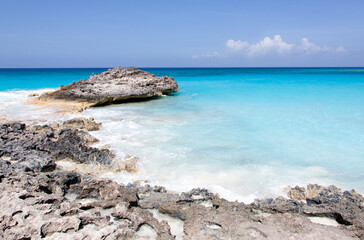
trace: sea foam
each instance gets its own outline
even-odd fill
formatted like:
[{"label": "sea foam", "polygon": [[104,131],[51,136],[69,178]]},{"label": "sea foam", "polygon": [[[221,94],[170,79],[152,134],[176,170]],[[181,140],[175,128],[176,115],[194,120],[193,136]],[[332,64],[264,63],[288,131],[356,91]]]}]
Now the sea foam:
[{"label": "sea foam", "polygon": [[[326,185],[334,184],[344,189],[356,189],[359,193],[364,193],[364,171],[362,162],[364,158],[364,93],[364,75],[360,72],[320,71],[288,70],[284,73],[261,70],[255,72],[232,70],[195,70],[164,70],[163,74],[175,76],[180,85],[180,92],[171,96],[165,96],[152,101],[115,105],[99,108],[90,108],[83,113],[83,117],[92,117],[103,124],[100,131],[90,132],[101,141],[96,146],[101,147],[108,144],[121,160],[128,154],[140,158],[137,164],[138,172],[134,174],[123,172],[115,173],[111,171],[102,175],[121,183],[138,182],[164,186],[168,189],[180,192],[199,187],[207,188],[227,199],[250,202],[257,198],[284,195],[288,186],[303,185],[310,183]],[[0,109],[2,117],[8,120],[23,120],[44,122],[69,119],[79,114],[61,116],[51,109],[25,103],[30,93],[48,91],[46,90],[34,91],[0,91]],[[156,70],[156,74],[162,74]]]}]

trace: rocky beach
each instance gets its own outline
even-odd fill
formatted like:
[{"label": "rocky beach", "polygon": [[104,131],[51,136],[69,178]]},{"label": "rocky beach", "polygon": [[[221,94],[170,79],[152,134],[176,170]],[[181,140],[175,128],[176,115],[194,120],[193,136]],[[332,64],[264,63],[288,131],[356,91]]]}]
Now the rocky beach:
[{"label": "rocky beach", "polygon": [[[334,186],[322,186],[311,184],[305,187],[297,186],[287,190],[287,195],[276,198],[258,199],[249,204],[229,201],[206,189],[197,188],[187,192],[177,193],[169,190],[162,186],[151,186],[146,183],[132,182],[128,184],[121,184],[99,177],[100,172],[116,171],[137,172],[137,156],[128,156],[120,160],[107,145],[99,149],[94,146],[99,140],[89,133],[103,128],[102,123],[90,118],[79,117],[73,119],[43,124],[25,123],[20,118],[17,122],[4,120],[0,127],[0,235],[2,239],[252,239],[364,239],[364,198],[354,190],[346,191]],[[170,77],[159,77],[135,68],[126,69],[118,67],[59,88],[58,90],[30,97],[29,103],[60,107],[65,114],[76,109],[80,113],[86,108],[133,101],[149,100],[163,95],[178,91],[178,84]]]}]

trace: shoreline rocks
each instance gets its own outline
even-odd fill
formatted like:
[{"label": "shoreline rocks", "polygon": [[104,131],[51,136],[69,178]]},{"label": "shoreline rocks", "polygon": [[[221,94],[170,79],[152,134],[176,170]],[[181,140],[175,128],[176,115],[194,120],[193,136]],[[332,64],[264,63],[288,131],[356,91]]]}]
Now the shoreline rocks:
[{"label": "shoreline rocks", "polygon": [[153,74],[143,71],[133,67],[128,68],[116,67],[95,75],[91,75],[88,79],[76,81],[66,86],[62,86],[57,90],[53,92],[45,93],[38,97],[32,102],[46,102],[59,101],[83,103],[89,106],[99,106],[116,103],[121,103],[131,101],[135,101],[149,99],[178,91],[178,84],[172,77],[157,77]]},{"label": "shoreline rocks", "polygon": [[[77,128],[69,128],[72,122],[66,121],[62,126],[56,125],[50,126],[46,125],[42,126],[37,125],[29,128],[24,123],[16,123],[2,124],[0,127],[0,157],[7,157],[16,164],[25,165],[30,162],[37,162],[44,165],[46,161],[57,160],[67,158],[79,163],[83,163],[98,162],[104,164],[111,164],[113,158],[115,157],[113,153],[107,149],[98,149],[89,146],[98,141],[88,133]],[[95,127],[95,123],[89,124],[86,126]],[[81,120],[72,120],[80,124]]]},{"label": "shoreline rocks", "polygon": [[[136,171],[137,157],[127,156],[125,160],[120,162],[108,147],[96,148],[91,145],[99,141],[87,132],[96,131],[103,127],[93,119],[78,118],[48,125],[29,125],[19,122],[0,124],[0,239],[18,239],[196,239],[200,240],[225,239],[364,239],[364,198],[353,190],[345,192],[334,186],[324,187],[311,184],[306,187],[297,187],[289,189],[288,198],[284,197],[261,199],[249,204],[228,201],[205,189],[195,189],[179,194],[171,192],[163,187],[135,184],[122,185],[110,180],[89,176],[91,172],[98,172],[100,167],[104,171],[127,171],[132,173]],[[166,77],[159,78],[149,73],[133,68],[125,69],[118,67],[62,87],[56,91],[38,96],[32,96],[39,104],[43,102],[56,103],[68,110],[76,110],[80,107],[97,106],[140,99],[145,99],[178,91],[178,85],[172,78]],[[329,222],[332,226],[325,225],[323,220]]]},{"label": "shoreline rocks", "polygon": [[[114,160],[112,153],[106,149],[93,148],[89,145],[96,141],[86,130],[97,130],[102,126],[91,119],[76,118],[62,123],[43,126],[27,126],[22,123],[11,123],[0,125],[0,223],[0,239],[162,239],[318,239],[364,239],[364,198],[353,190],[344,192],[334,186],[324,187],[311,184],[306,187],[297,187],[289,189],[288,198],[272,198],[257,200],[250,205],[239,202],[230,202],[204,189],[196,189],[180,194],[170,192],[163,187],[134,184],[122,185],[109,180],[86,176],[74,171],[63,170],[57,163],[57,158],[66,156],[76,162],[86,161],[87,165],[95,161],[106,166],[110,165]],[[308,217],[320,219],[324,217],[335,223],[337,227],[314,223]]]}]

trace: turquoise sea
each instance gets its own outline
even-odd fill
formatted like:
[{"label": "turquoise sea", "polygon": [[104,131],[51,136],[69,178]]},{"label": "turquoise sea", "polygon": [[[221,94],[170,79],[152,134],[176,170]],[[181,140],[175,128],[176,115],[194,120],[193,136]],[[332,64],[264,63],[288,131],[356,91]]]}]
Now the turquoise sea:
[{"label": "turquoise sea", "polygon": [[[158,184],[177,191],[188,190],[193,187],[206,187],[231,200],[239,199],[248,202],[258,197],[270,197],[284,193],[286,187],[311,183],[327,185],[334,184],[345,189],[354,189],[364,194],[364,68],[150,68],[145,70],[160,76],[173,76],[180,86],[180,92],[150,101],[124,104],[85,110],[84,115],[103,122],[103,130],[92,133],[102,141],[99,145],[109,144],[121,159],[127,154],[139,157],[138,174],[116,173],[108,173],[103,175],[120,182],[144,180],[151,184]],[[15,119],[50,120],[47,109],[32,107],[23,103],[29,94],[44,88],[53,88],[84,78],[107,69],[89,69],[0,69],[0,116],[8,120]]]}]

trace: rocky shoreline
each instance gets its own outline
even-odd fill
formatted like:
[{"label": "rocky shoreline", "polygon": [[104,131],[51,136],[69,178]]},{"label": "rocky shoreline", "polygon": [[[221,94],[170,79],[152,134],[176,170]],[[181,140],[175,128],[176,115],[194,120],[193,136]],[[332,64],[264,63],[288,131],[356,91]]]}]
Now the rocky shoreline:
[{"label": "rocky shoreline", "polygon": [[68,102],[72,102],[84,107],[97,106],[101,106],[115,103],[119,103],[142,100],[149,99],[178,91],[179,90],[177,82],[173,78],[165,76],[163,77],[158,77],[152,74],[133,67],[128,68],[116,67],[95,75],[91,75],[88,79],[76,81],[66,86],[62,86],[56,91],[45,93],[33,100],[33,102]]},{"label": "rocky shoreline", "polygon": [[[27,124],[20,122],[8,122],[0,125],[0,239],[164,239],[309,239],[364,239],[364,198],[354,190],[342,191],[334,186],[323,187],[313,184],[303,187],[291,188],[285,197],[256,200],[250,204],[228,201],[205,189],[195,189],[180,194],[169,191],[163,187],[134,183],[125,185],[97,177],[100,172],[121,171],[136,172],[138,158],[129,156],[124,159],[118,159],[108,147],[96,148],[92,145],[99,141],[88,132],[100,130],[102,124],[91,119],[77,118],[46,125]],[[178,84],[170,77],[158,77],[134,68],[115,68],[105,72],[60,88],[56,91],[31,98],[33,103],[67,103],[66,109],[76,110],[75,106],[88,107],[149,98],[178,91]]]},{"label": "rocky shoreline", "polygon": [[[91,144],[98,140],[86,132],[96,130],[102,126],[91,119],[77,118],[58,124],[39,126],[27,126],[22,123],[9,123],[0,125],[0,186],[2,194],[0,200],[0,235],[2,239],[177,239],[364,239],[364,198],[353,190],[349,191],[342,191],[335,186],[323,187],[316,185],[309,185],[305,188],[297,187],[290,189],[287,197],[257,200],[251,204],[227,201],[205,189],[194,189],[189,192],[178,194],[169,191],[162,187],[136,184],[121,185],[109,180],[87,175],[74,171],[69,171],[56,162],[66,158],[74,163],[88,165],[97,163],[106,167],[110,171],[115,170],[114,162],[115,156],[110,150],[93,148]],[[324,216],[331,226],[315,223]],[[125,165],[120,170],[132,170]]]}]

